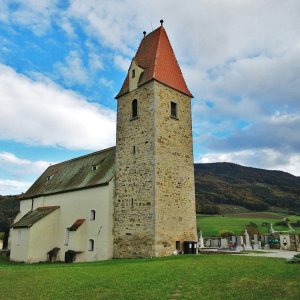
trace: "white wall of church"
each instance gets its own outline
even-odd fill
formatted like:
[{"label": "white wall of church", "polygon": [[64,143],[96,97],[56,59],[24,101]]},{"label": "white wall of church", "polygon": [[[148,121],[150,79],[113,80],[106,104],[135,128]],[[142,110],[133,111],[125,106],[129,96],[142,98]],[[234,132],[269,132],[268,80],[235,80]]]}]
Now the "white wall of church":
[{"label": "white wall of church", "polygon": [[27,228],[17,228],[11,230],[11,246],[10,259],[14,261],[20,261],[24,262],[27,261],[28,255],[28,251],[29,233],[29,229]]},{"label": "white wall of church", "polygon": [[[23,250],[15,253],[10,259],[14,260],[31,262],[47,260],[47,252],[56,247],[60,248],[58,255],[58,260],[64,261],[66,251],[71,250],[79,252],[76,256],[76,261],[85,261],[104,260],[112,258],[113,254],[113,212],[114,190],[114,179],[108,185],[47,196],[38,197],[33,200],[33,210],[45,206],[60,206],[60,208],[50,214],[43,219],[39,221],[30,228],[30,235],[21,247]],[[22,200],[20,206],[20,213],[17,220],[31,210],[32,204],[32,200]],[[68,243],[66,240],[66,229],[70,227],[77,219],[85,219],[85,222],[75,231],[69,231]],[[94,249],[89,251],[89,239],[94,240]],[[90,213],[93,209],[96,213],[95,220],[90,220]],[[15,233],[16,229],[12,229],[12,243],[16,241]],[[27,260],[24,260],[25,254],[21,254],[21,252],[25,253],[27,248],[28,250]],[[28,247],[28,240],[30,240],[30,246]],[[16,247],[12,244],[12,249]]]}]

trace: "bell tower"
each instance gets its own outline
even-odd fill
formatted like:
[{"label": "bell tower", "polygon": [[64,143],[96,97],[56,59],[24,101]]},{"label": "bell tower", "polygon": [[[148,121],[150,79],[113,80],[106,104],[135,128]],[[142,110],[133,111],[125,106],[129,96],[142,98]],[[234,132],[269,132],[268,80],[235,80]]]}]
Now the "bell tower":
[{"label": "bell tower", "polygon": [[183,241],[197,241],[195,203],[194,169],[193,160],[191,105],[192,95],[188,89],[161,20],[161,26],[143,38],[135,56],[132,60],[129,70],[122,87],[117,97],[116,180],[114,218],[114,257],[143,257],[171,255],[175,249],[181,250]]}]

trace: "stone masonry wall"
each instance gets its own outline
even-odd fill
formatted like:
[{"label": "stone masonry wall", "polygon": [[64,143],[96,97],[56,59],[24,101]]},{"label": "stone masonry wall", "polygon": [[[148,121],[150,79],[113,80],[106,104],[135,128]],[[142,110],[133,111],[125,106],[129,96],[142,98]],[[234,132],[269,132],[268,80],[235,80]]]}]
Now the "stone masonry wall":
[{"label": "stone masonry wall", "polygon": [[[116,190],[114,220],[114,257],[147,257],[154,255],[153,247],[154,239],[154,130],[153,126],[154,120],[154,107],[153,103],[154,91],[154,82],[150,82],[118,99],[116,158]],[[138,118],[131,119],[131,103],[133,99],[138,99]]]},{"label": "stone masonry wall", "polygon": [[[176,241],[180,241],[182,246],[182,241],[197,241],[196,217],[195,204],[195,194],[194,171],[192,135],[191,101],[189,97],[175,90],[156,82],[154,87],[155,91],[155,106],[156,110],[155,121],[155,186],[155,222],[156,220],[155,233],[156,241],[155,252],[156,256],[170,255],[176,248]],[[170,101],[177,103],[178,115],[177,119],[171,117]]]},{"label": "stone masonry wall", "polygon": [[[191,112],[190,98],[158,82],[152,81],[118,99],[117,132],[116,165],[116,188],[114,222],[114,257],[139,257],[171,255],[176,248],[176,241],[197,241],[196,224],[194,178],[192,143]],[[131,103],[133,99],[138,99],[138,118],[131,120]],[[170,101],[177,103],[178,109],[178,120],[170,116]]]}]

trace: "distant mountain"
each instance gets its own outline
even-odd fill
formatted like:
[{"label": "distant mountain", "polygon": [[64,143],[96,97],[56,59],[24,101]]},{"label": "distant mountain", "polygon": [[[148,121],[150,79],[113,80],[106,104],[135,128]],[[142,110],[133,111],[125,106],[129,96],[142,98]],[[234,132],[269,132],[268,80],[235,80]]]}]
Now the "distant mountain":
[{"label": "distant mountain", "polygon": [[[211,163],[209,164],[195,164],[195,174],[196,206],[197,212],[208,213],[220,213],[223,205],[229,205],[241,207],[256,211],[260,211],[267,210],[293,212],[300,213],[300,178],[281,171],[272,171],[261,169],[246,167],[231,163]],[[0,196],[0,232],[5,230],[19,211],[19,196]]]},{"label": "distant mountain", "polygon": [[213,213],[218,212],[221,205],[227,204],[240,206],[246,208],[256,211],[268,210],[281,211],[300,212],[300,178],[285,172],[279,171],[275,171],[246,167],[231,163],[212,163],[208,164],[195,164],[195,178],[196,200],[196,207],[198,212]]},{"label": "distant mountain", "polygon": [[14,196],[1,196],[0,194],[0,232],[4,232],[9,226],[17,214],[19,210],[19,199],[18,201],[19,196],[18,195]]}]

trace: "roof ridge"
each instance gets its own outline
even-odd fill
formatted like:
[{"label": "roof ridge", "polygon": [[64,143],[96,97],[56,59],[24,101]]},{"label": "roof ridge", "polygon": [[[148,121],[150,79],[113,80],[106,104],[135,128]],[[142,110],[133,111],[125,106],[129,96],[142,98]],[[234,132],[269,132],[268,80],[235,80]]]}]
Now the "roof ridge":
[{"label": "roof ridge", "polygon": [[57,166],[67,163],[78,160],[101,153],[101,152],[105,152],[114,149],[112,148],[116,148],[116,146],[114,146],[104,149],[100,150],[90,153],[77,157],[61,162],[60,162],[56,164],[54,164],[48,167],[48,168],[54,166],[52,167]]},{"label": "roof ridge", "polygon": [[158,27],[156,30],[159,30],[159,35],[158,39],[157,50],[155,56],[154,63],[153,72],[153,76],[154,80],[156,76],[156,71],[157,63],[159,52],[161,40],[161,35],[163,26]]}]

